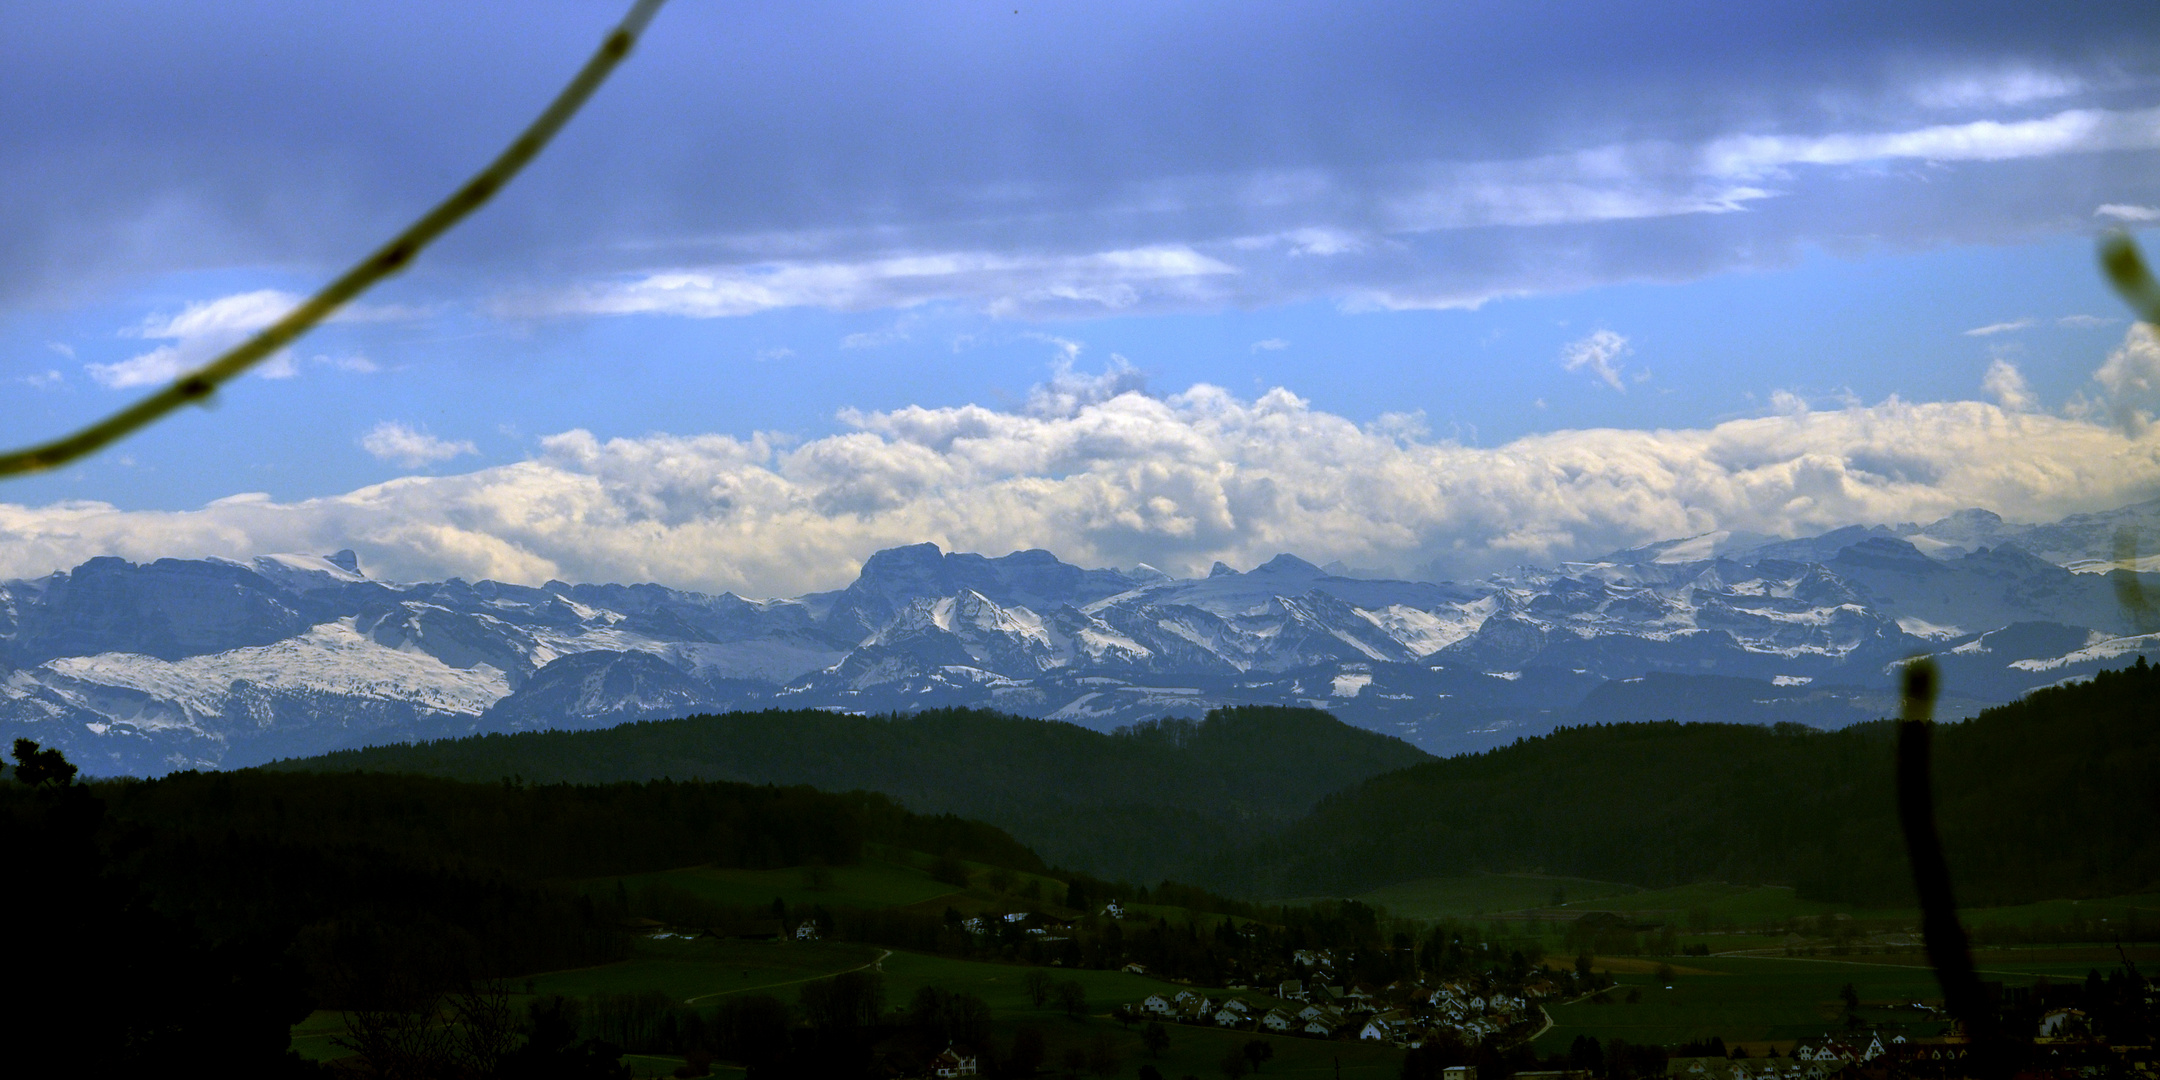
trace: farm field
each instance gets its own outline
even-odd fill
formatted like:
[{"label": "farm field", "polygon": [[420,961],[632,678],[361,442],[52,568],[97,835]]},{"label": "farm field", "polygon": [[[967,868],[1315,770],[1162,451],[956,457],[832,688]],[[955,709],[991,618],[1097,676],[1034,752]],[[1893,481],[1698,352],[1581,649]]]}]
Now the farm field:
[{"label": "farm field", "polygon": [[[1907,1006],[1913,1002],[1939,1004],[1940,991],[1923,955],[1912,953],[1805,958],[1716,956],[1672,958],[1675,976],[1669,990],[1651,976],[1658,961],[1632,957],[1596,958],[1595,967],[1612,972],[1617,982],[1608,1005],[1582,1002],[1547,1007],[1556,1024],[1533,1044],[1542,1053],[1562,1052],[1577,1035],[1667,1044],[1719,1036],[1728,1043],[1800,1040],[1837,1029],[1843,1017],[1839,991],[1849,982],[1862,1001],[1861,1018],[1886,1025],[1914,1025],[1911,1031],[1931,1035],[1942,1024]],[[2092,968],[2107,971],[2121,963],[2112,946],[2057,947],[1977,950],[1974,959],[1983,977],[2016,987],[2043,978],[2080,981]],[[2129,947],[2130,959],[2141,964],[2160,962],[2160,946]],[[1641,993],[1638,1004],[1625,1003],[1630,989]]]},{"label": "farm field", "polygon": [[[1118,1076],[1134,1076],[1141,1064],[1152,1062],[1167,1075],[1214,1075],[1223,1057],[1253,1038],[1265,1038],[1275,1049],[1265,1074],[1314,1078],[1341,1076],[1380,1080],[1398,1075],[1401,1051],[1368,1043],[1330,1042],[1169,1024],[1170,1045],[1161,1058],[1149,1058],[1140,1040],[1140,1026],[1123,1027],[1107,1015],[1113,1007],[1183,988],[1151,978],[1112,971],[1045,969],[1057,980],[1076,980],[1085,988],[1089,1014],[1075,1020],[1053,1005],[1034,1006],[1023,983],[1031,968],[885,950],[855,944],[641,939],[632,958],[610,965],[548,973],[512,982],[520,1004],[532,994],[558,993],[575,997],[656,990],[706,1007],[728,994],[762,992],[792,1003],[804,982],[866,966],[884,975],[887,1007],[902,1006],[920,987],[933,986],[982,996],[993,1010],[995,1038],[1004,1043],[1023,1025],[1043,1032],[1053,1063],[1067,1050],[1107,1039],[1122,1063]],[[295,1046],[311,1059],[328,1060],[344,1055],[331,1039],[344,1030],[342,1016],[334,1012],[318,1012],[294,1028]],[[624,1059],[637,1077],[666,1076],[683,1062],[662,1055],[626,1055]],[[740,1075],[739,1071],[716,1068],[715,1076]]]},{"label": "farm field", "polygon": [[1467,876],[1419,879],[1377,889],[1357,897],[1360,901],[1385,908],[1393,916],[1416,919],[1469,918],[1490,914],[1551,907],[1556,895],[1568,904],[1640,892],[1635,886],[1576,878],[1526,874],[1479,874]]},{"label": "farm field", "polygon": [[1916,912],[1893,908],[1873,908],[1801,899],[1790,886],[1745,886],[1720,883],[1700,883],[1663,889],[1637,891],[1594,901],[1572,902],[1566,907],[1587,910],[1603,910],[1642,915],[1661,915],[1684,923],[1693,915],[1707,916],[1712,924],[1736,924],[1744,926],[1764,921],[1842,913],[1861,919],[1895,919],[1916,917]]},{"label": "farm field", "polygon": [[[1611,966],[1618,985],[1610,992],[1611,1004],[1587,1002],[1547,1006],[1555,1024],[1533,1044],[1540,1053],[1564,1052],[1577,1036],[1590,1035],[1605,1041],[1617,1037],[1632,1043],[1674,1043],[1719,1036],[1728,1043],[1799,1040],[1834,1030],[1842,1017],[1839,989],[1851,982],[1864,1002],[1860,1015],[1874,1021],[1908,1023],[1923,1014],[1890,1006],[1940,997],[1931,971],[1923,966],[1836,964],[1775,958],[1692,957],[1675,959],[1676,974],[1669,990],[1649,974],[1631,970],[1643,965],[1616,958]],[[1630,990],[1641,994],[1638,1004],[1626,1004]]]},{"label": "farm field", "polygon": [[531,984],[528,992],[573,997],[658,991],[678,1000],[706,1002],[720,995],[757,991],[791,1000],[801,983],[874,964],[883,951],[867,944],[722,940],[638,940],[630,959],[607,965],[542,974],[522,982]]},{"label": "farm field", "polygon": [[814,905],[878,908],[913,905],[946,896],[957,897],[964,891],[951,884],[933,879],[928,871],[895,854],[868,858],[854,865],[823,868],[798,867],[764,870],[690,867],[579,882],[586,890],[611,889],[618,880],[631,892],[655,883],[678,889],[710,903],[761,908],[778,898],[791,907]]},{"label": "farm field", "polygon": [[[1533,913],[1560,921],[1574,914],[1601,911],[1671,919],[1682,924],[1707,919],[1708,924],[1745,927],[1765,921],[1844,914],[1863,920],[1913,922],[1919,917],[1916,910],[1897,907],[1874,907],[1799,898],[1792,887],[1708,882],[1656,889],[1586,879],[1520,874],[1483,874],[1461,877],[1419,879],[1363,893],[1356,899],[1385,908],[1393,916],[1416,919],[1464,918]],[[1963,909],[1962,918],[1970,926],[2026,926],[2036,923],[2058,925],[2074,919],[2129,921],[2133,916],[2143,925],[2160,925],[2160,893],[2081,900],[2052,900],[2013,906]],[[1553,904],[1556,893],[1564,897],[1563,903]]]}]

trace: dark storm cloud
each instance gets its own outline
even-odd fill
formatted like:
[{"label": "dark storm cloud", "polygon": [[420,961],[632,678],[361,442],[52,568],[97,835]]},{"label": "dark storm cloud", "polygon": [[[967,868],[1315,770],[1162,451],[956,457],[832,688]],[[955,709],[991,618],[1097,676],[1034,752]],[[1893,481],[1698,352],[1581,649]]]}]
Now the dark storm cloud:
[{"label": "dark storm cloud", "polygon": [[[2042,10],[2031,5],[1157,4],[736,5],[676,0],[621,75],[518,187],[430,256],[425,271],[462,296],[509,294],[497,310],[735,312],[801,303],[848,307],[954,299],[1021,314],[1334,296],[1356,304],[1429,305],[1626,278],[1686,277],[1788,255],[1798,245],[1937,243],[2090,227],[2094,205],[2158,203],[2160,10],[2141,2]],[[558,86],[619,11],[583,2],[521,5],[32,3],[15,9],[0,86],[0,303],[54,302],[135,274],[244,264],[326,271],[412,215],[473,169]]]}]

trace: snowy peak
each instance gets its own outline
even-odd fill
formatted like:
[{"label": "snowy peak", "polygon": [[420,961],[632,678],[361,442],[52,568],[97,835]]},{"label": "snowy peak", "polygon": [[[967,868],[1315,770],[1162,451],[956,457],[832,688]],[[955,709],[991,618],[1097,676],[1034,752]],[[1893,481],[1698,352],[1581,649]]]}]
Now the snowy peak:
[{"label": "snowy peak", "polygon": [[[37,580],[0,583],[0,730],[58,746],[106,773],[243,764],[346,745],[522,727],[577,726],[735,708],[810,707],[882,713],[967,705],[1106,726],[1236,704],[1310,703],[1438,750],[1485,747],[1580,716],[1601,684],[1639,687],[1595,699],[1644,705],[1640,679],[1728,679],[1712,697],[1744,715],[1841,723],[1876,712],[1890,666],[1917,651],[1935,651],[1951,688],[1971,702],[1998,701],[2097,669],[2151,645],[2105,573],[2073,573],[2064,560],[2112,555],[2114,528],[2160,521],[2160,501],[2045,525],[2018,525],[1984,512],[1959,512],[1932,524],[1856,527],[1789,541],[1723,531],[1625,550],[1599,561],[1525,568],[1470,584],[1345,577],[1286,552],[1242,573],[1220,562],[1205,576],[1179,580],[1143,564],[1129,571],[1079,568],[1037,548],[993,557],[918,544],[875,553],[846,590],[763,601],[638,584],[372,581],[353,552],[134,563],[107,557]],[[1732,697],[1755,685],[1782,689],[1759,700]]]}]

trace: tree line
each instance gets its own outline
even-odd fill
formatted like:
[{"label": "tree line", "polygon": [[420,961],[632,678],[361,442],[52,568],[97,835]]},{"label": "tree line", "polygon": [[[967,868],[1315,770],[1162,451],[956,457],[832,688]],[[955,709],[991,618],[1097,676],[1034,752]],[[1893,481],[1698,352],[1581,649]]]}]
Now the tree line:
[{"label": "tree line", "polygon": [[[1826,732],[1795,725],[1636,723],[1578,726],[1490,751],[1422,764],[1367,780],[1322,801],[1312,816],[1214,860],[1189,876],[1226,892],[1265,895],[1355,894],[1400,880],[1488,871],[1535,871],[1660,887],[1706,880],[1791,885],[1805,898],[1889,906],[1911,905],[1910,877],[1896,816],[1893,781],[1894,731],[1887,720]],[[2084,682],[2042,691],[1937,731],[1934,782],[1943,837],[1960,901],[1971,906],[2131,894],[2160,881],[2160,743],[2160,671],[2143,660]]]}]

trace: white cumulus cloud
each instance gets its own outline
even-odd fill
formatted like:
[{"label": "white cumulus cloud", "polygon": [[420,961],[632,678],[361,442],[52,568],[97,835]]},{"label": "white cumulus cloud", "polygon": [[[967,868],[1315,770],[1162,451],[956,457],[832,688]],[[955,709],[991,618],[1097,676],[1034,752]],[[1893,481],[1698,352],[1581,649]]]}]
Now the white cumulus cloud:
[{"label": "white cumulus cloud", "polygon": [[2118,221],[2144,223],[2160,220],[2160,208],[2130,204],[2103,204],[2094,211],[2095,216],[2110,218]]},{"label": "white cumulus cloud", "polygon": [[1996,358],[1982,379],[1982,387],[2003,409],[2013,412],[2030,411],[2036,403],[2023,375],[2015,364],[2005,359]]},{"label": "white cumulus cloud", "polygon": [[2152,427],[2155,408],[2160,408],[2160,345],[2150,324],[2136,323],[2127,332],[2120,346],[2112,351],[2093,377],[2104,393],[2104,405],[2109,418],[2121,431],[2140,436]]},{"label": "white cumulus cloud", "polygon": [[1614,389],[1626,391],[1619,360],[1633,351],[1628,338],[1609,330],[1599,330],[1583,338],[1569,343],[1561,349],[1561,361],[1564,368],[1571,371],[1586,368]]},{"label": "white cumulus cloud", "polygon": [[947,251],[829,262],[780,262],[673,270],[552,294],[505,298],[494,306],[499,315],[523,316],[664,314],[697,318],[722,318],[796,306],[858,311],[886,307],[905,308],[940,300],[975,304],[991,314],[1094,313],[1127,309],[1147,298],[1209,299],[1215,295],[1209,280],[1237,273],[1233,267],[1184,245],[1163,245],[1072,255],[1040,256],[971,251]]},{"label": "white cumulus cloud", "polygon": [[[1083,565],[1149,564],[1199,574],[1217,559],[1247,567],[1287,550],[1311,559],[1469,577],[1519,563],[1584,558],[1647,541],[1729,528],[1792,536],[1857,523],[1927,520],[1973,505],[2028,521],[2142,501],[2160,489],[2160,433],[1970,401],[1811,408],[1691,429],[1553,431],[1486,448],[1433,437],[1405,417],[1361,425],[1279,389],[1248,399],[1206,384],[1164,397],[1123,389],[1116,371],[1044,387],[1039,408],[923,407],[849,414],[847,431],[799,443],[773,435],[659,435],[607,439],[579,429],[546,437],[534,459],[451,476],[410,476],[330,497],[281,504],[261,495],[234,496],[188,512],[128,511],[89,502],[0,506],[0,576],[35,576],[104,553],[139,559],[354,547],[387,577],[661,582],[693,588],[778,596],[843,585],[874,550],[928,540],[950,549],[992,553],[1042,546]],[[2122,387],[2160,374],[2134,357],[2120,364]]]},{"label": "white cumulus cloud", "polygon": [[467,454],[476,454],[479,448],[470,441],[454,441],[442,439],[410,428],[398,422],[385,420],[374,426],[360,441],[363,449],[376,457],[411,469]]},{"label": "white cumulus cloud", "polygon": [[[192,303],[176,314],[151,316],[124,332],[123,336],[168,342],[127,359],[111,363],[91,363],[84,366],[96,382],[113,389],[162,384],[202,364],[278,320],[306,299],[298,294],[276,289],[263,289]],[[350,305],[333,316],[332,321],[351,322],[384,321],[414,317],[415,311],[395,306]],[[289,354],[281,352],[263,362],[256,373],[265,378],[291,378],[300,370]],[[372,371],[375,367],[364,358],[356,358],[359,367],[345,361],[335,362],[349,370]]]}]

